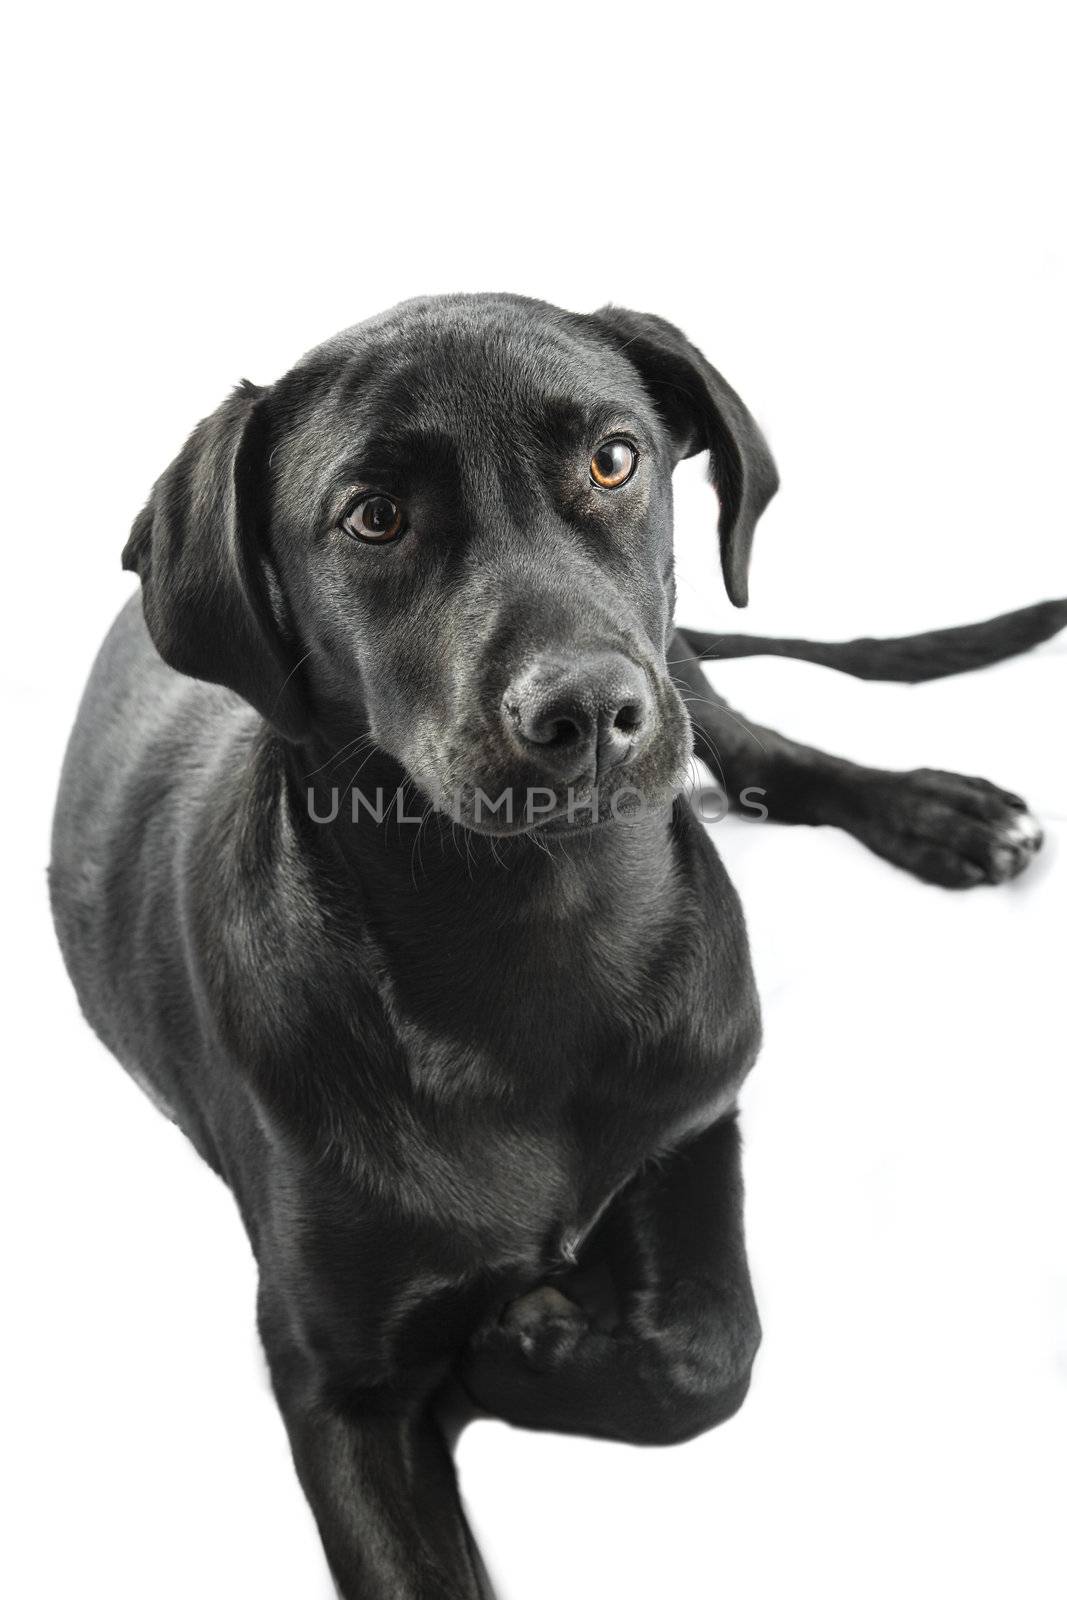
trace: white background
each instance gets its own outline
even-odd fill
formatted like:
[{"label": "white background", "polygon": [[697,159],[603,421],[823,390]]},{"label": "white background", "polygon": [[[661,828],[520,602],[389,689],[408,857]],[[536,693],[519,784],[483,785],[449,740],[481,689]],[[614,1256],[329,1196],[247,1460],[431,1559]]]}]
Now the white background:
[{"label": "white background", "polygon": [[[758,537],[748,629],[840,637],[958,623],[1067,591],[1062,48],[1053,4],[677,6],[406,7],[387,22],[357,6],[23,7],[8,33],[5,421],[5,906],[4,1238],[3,1589],[13,1597],[327,1597],[331,1589],[254,1343],[252,1262],[227,1193],[124,1077],[81,1021],[50,935],[44,881],[49,815],[61,750],[93,652],[133,581],[118,569],[128,524],[190,427],[242,376],[268,382],[318,339],[412,293],[502,287],[588,310],[610,299],[675,319],[738,387],[768,430],[785,484]],[[833,832],[725,823],[712,830],[745,899],[766,1004],[767,1048],[745,1094],[750,1242],[766,1333],[751,1397],[736,1421],[692,1445],[657,1454],[476,1424],[459,1445],[463,1491],[504,1600],[676,1597],[1062,1596],[1066,1582],[1067,1294],[1064,1029],[1067,792],[1062,733],[1067,664],[1063,639],[1025,660],[930,688],[865,687],[801,665],[733,663],[716,680],[735,703],[792,733],[874,762],[976,771],[1026,793],[1051,833],[1046,855],[1017,886],[953,894],[921,886]],[[677,478],[684,621],[729,627],[712,540],[714,504],[696,461]]]}]

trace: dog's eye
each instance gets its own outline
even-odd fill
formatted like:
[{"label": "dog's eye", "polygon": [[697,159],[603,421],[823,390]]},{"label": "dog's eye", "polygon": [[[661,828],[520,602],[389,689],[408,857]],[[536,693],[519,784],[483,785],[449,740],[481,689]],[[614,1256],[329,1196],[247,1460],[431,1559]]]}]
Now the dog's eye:
[{"label": "dog's eye", "polygon": [[358,502],[343,519],[341,525],[345,532],[364,541],[382,543],[396,539],[403,530],[403,517],[400,507],[387,496],[375,494],[366,497]]},{"label": "dog's eye", "polygon": [[638,456],[636,449],[625,440],[615,439],[603,442],[593,454],[590,464],[590,475],[594,483],[603,488],[612,489],[620,487],[632,477],[636,468]]}]

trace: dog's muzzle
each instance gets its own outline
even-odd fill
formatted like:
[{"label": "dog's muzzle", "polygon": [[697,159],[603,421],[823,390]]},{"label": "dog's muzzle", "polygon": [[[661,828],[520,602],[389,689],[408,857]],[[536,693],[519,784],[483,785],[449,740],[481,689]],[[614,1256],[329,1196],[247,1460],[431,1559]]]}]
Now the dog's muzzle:
[{"label": "dog's muzzle", "polygon": [[528,664],[510,683],[500,702],[505,725],[518,752],[539,766],[554,783],[572,783],[584,778],[597,781],[609,771],[633,759],[649,737],[654,723],[654,704],[646,673],[619,652],[602,652],[574,659],[545,655]]}]

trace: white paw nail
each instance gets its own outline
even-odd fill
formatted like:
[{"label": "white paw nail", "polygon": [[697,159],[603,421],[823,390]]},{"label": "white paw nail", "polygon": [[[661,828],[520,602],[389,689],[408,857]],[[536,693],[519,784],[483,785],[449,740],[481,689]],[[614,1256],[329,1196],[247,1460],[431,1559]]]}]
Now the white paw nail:
[{"label": "white paw nail", "polygon": [[1033,816],[1024,812],[1015,817],[1001,832],[1001,837],[1009,843],[1034,846],[1040,842],[1043,836],[1041,827]]}]

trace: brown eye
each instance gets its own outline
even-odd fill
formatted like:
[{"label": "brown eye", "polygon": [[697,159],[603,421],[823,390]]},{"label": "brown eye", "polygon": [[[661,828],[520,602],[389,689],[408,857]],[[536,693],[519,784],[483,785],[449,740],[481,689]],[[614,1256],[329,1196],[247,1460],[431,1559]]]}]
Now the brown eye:
[{"label": "brown eye", "polygon": [[402,512],[396,503],[384,495],[370,495],[357,503],[344,518],[341,525],[345,532],[364,541],[382,543],[396,539],[403,530]]},{"label": "brown eye", "polygon": [[631,478],[636,468],[638,458],[636,449],[624,439],[607,440],[600,445],[591,458],[590,473],[593,482],[602,488],[613,489],[620,487]]}]

